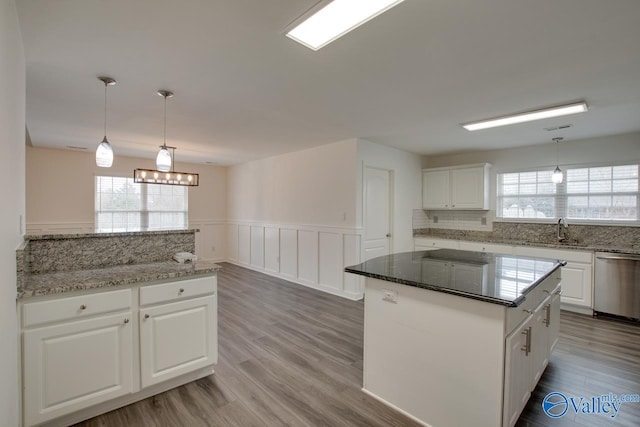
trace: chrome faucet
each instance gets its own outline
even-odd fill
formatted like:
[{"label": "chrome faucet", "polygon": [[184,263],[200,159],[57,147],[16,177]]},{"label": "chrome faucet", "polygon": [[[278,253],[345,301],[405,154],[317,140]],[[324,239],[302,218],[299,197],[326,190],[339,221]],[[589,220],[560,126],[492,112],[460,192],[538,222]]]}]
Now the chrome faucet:
[{"label": "chrome faucet", "polygon": [[557,226],[557,238],[558,242],[562,242],[566,240],[567,240],[567,230],[569,226],[565,218],[562,217],[558,219]]}]

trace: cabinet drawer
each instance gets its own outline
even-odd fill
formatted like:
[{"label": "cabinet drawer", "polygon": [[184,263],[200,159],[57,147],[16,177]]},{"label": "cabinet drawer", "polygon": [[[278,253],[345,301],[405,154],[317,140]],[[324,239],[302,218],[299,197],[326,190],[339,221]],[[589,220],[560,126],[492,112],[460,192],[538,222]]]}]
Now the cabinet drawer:
[{"label": "cabinet drawer", "polygon": [[460,250],[474,251],[479,252],[489,253],[506,254],[513,254],[514,250],[512,246],[492,243],[477,242],[473,242],[461,241],[459,245]]},{"label": "cabinet drawer", "polygon": [[592,252],[573,250],[550,249],[524,246],[516,246],[515,250],[515,254],[521,256],[527,256],[561,260],[588,263],[592,263],[593,256]]},{"label": "cabinet drawer", "polygon": [[535,288],[525,295],[525,300],[517,307],[508,308],[506,320],[505,333],[508,334],[518,326],[555,292],[561,291],[559,285],[561,281],[561,270],[559,269],[541,283]]},{"label": "cabinet drawer", "polygon": [[420,238],[414,238],[414,247],[420,247],[420,250],[427,250],[422,248],[445,249],[458,249],[460,243],[456,240],[448,239],[421,238]]},{"label": "cabinet drawer", "polygon": [[98,314],[124,310],[128,310],[131,306],[131,289],[125,289],[121,290],[70,297],[66,297],[54,300],[26,303],[23,306],[23,327],[29,327],[42,324],[66,320],[78,319]]},{"label": "cabinet drawer", "polygon": [[140,288],[140,305],[147,305],[178,300],[215,293],[217,286],[217,276],[208,276],[200,278],[185,280],[155,285],[144,286]]}]

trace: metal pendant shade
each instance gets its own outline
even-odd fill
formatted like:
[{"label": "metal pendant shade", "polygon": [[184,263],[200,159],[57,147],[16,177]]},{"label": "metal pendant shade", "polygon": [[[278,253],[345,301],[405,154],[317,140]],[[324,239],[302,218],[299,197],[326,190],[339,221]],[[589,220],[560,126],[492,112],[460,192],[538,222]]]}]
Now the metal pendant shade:
[{"label": "metal pendant shade", "polygon": [[103,139],[99,144],[96,150],[96,165],[99,167],[108,168],[113,165],[114,152],[107,138],[106,132],[107,112],[107,87],[116,84],[115,80],[109,77],[98,77],[99,80],[103,82],[105,87],[104,106],[104,135]]}]

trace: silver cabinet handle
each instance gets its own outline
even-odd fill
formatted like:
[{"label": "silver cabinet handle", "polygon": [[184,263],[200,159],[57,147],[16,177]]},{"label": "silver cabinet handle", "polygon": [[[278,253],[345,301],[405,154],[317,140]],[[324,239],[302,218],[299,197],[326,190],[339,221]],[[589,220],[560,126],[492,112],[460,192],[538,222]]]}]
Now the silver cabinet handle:
[{"label": "silver cabinet handle", "polygon": [[546,316],[544,320],[543,318],[543,323],[548,327],[550,326],[551,316],[551,304],[549,304],[545,306],[544,309],[546,312]]},{"label": "silver cabinet handle", "polygon": [[640,260],[640,256],[636,256],[629,254],[613,255],[615,254],[604,254],[600,253],[595,257],[598,259],[606,259],[621,260],[625,260],[636,261]]},{"label": "silver cabinet handle", "polygon": [[555,294],[560,296],[561,294],[562,296],[562,290],[559,290],[555,292]]},{"label": "silver cabinet handle", "polygon": [[525,352],[525,356],[529,356],[528,355],[531,351],[531,333],[532,327],[529,327],[521,332],[526,337],[524,346],[520,349]]},{"label": "silver cabinet handle", "polygon": [[388,232],[386,235],[387,238],[390,238],[391,236],[390,232],[389,234]]},{"label": "silver cabinet handle", "polygon": [[88,307],[84,304],[83,304],[80,306],[80,310],[84,310]]},{"label": "silver cabinet handle", "polygon": [[185,289],[184,291],[184,288],[180,288],[179,291],[180,294],[184,293]]},{"label": "silver cabinet handle", "polygon": [[523,311],[529,314],[532,314],[533,312],[532,310],[528,309],[523,309]]},{"label": "silver cabinet handle", "polygon": [[125,318],[124,321],[125,324],[129,323],[129,319],[127,318]]},{"label": "silver cabinet handle", "polygon": [[150,315],[149,314],[145,314],[144,317],[146,319],[150,318]]}]

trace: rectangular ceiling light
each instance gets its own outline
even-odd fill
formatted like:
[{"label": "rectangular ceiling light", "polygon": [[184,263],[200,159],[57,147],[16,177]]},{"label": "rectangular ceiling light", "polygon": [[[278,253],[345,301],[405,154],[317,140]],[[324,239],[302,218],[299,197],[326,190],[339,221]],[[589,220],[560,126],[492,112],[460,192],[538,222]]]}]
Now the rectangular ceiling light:
[{"label": "rectangular ceiling light", "polygon": [[404,0],[334,0],[285,34],[289,37],[313,50],[317,50],[323,47],[361,25],[381,14]]},{"label": "rectangular ceiling light", "polygon": [[462,124],[465,129],[472,131],[502,126],[555,117],[574,114],[589,111],[586,102],[580,102],[578,103],[568,104],[554,107],[519,113],[501,117]]}]

